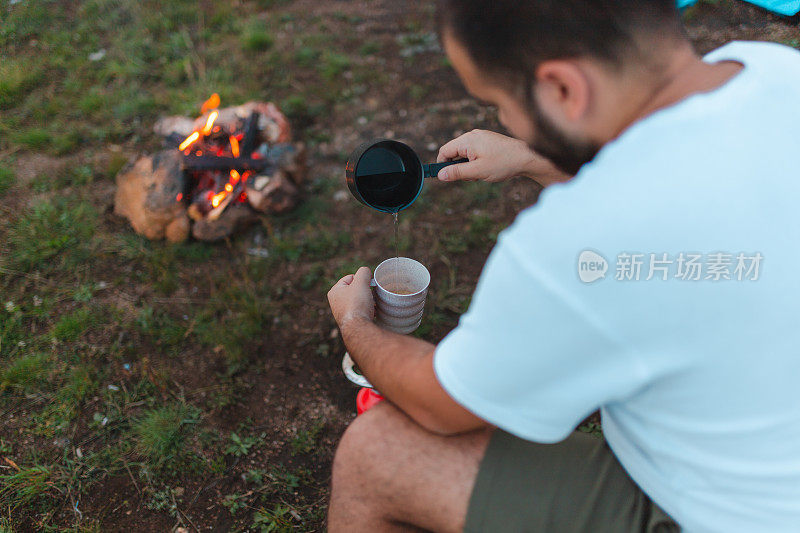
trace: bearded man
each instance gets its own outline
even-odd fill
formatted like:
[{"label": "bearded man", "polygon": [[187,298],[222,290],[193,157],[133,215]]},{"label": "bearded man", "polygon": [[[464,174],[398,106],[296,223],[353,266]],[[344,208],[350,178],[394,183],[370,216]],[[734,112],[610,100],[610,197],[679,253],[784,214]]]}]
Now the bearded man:
[{"label": "bearded man", "polygon": [[[794,238],[800,225],[800,88],[800,52],[770,43],[732,42],[700,59],[685,36],[673,0],[544,1],[442,0],[439,10],[442,41],[457,73],[473,96],[498,108],[500,120],[514,138],[482,131],[468,133],[441,147],[439,160],[467,157],[470,161],[442,169],[438,179],[500,181],[522,173],[547,186],[536,205],[523,211],[501,235],[486,264],[468,311],[453,331],[437,345],[386,331],[375,325],[368,267],[340,280],[327,295],[350,355],[387,400],[357,418],[344,433],[334,460],[329,531],[693,531],[796,531],[800,522],[800,327],[800,248]],[[603,439],[574,431],[579,422],[599,408],[602,419]]]}]

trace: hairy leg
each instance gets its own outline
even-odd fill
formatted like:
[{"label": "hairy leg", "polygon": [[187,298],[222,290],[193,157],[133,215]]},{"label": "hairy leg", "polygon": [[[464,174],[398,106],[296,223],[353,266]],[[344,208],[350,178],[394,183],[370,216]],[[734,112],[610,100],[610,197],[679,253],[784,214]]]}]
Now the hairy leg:
[{"label": "hairy leg", "polygon": [[355,419],[344,433],[334,459],[331,501],[329,509],[328,524],[330,533],[370,531],[415,531],[420,529],[445,532],[462,530],[473,485],[491,433],[488,429],[455,436],[445,437],[428,432],[387,401],[381,403]]}]

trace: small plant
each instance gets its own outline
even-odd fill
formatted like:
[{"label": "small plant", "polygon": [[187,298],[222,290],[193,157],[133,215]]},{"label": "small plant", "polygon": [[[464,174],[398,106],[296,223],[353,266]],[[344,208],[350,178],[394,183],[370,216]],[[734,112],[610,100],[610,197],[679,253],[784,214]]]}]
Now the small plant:
[{"label": "small plant", "polygon": [[321,53],[315,48],[308,46],[300,47],[295,54],[295,61],[298,66],[305,67],[311,67],[315,65]]},{"label": "small plant", "polygon": [[255,485],[257,491],[265,493],[277,494],[289,497],[293,496],[295,492],[300,486],[311,482],[313,478],[310,471],[300,468],[293,472],[289,470],[281,463],[269,470],[257,469],[250,469],[244,476],[244,480],[248,483]]},{"label": "small plant", "polygon": [[76,289],[73,294],[73,298],[76,302],[80,302],[84,303],[90,301],[94,293],[94,284],[83,284]]},{"label": "small plant", "polygon": [[307,430],[299,430],[296,437],[290,442],[291,450],[293,456],[303,453],[309,453],[316,447],[318,438],[324,426],[324,421],[318,420]]},{"label": "small plant", "polygon": [[580,432],[591,434],[591,435],[599,438],[602,437],[602,428],[600,423],[594,421],[590,421],[581,425],[577,428]]},{"label": "small plant", "polygon": [[244,480],[249,483],[253,483],[260,487],[264,484],[264,479],[267,474],[264,470],[258,469],[252,469],[244,474]]},{"label": "small plant", "polygon": [[227,508],[230,513],[234,515],[240,510],[247,507],[247,499],[245,495],[239,494],[233,493],[235,494],[230,494],[224,497],[222,501],[222,505]]},{"label": "small plant", "polygon": [[244,32],[242,38],[243,47],[247,50],[252,51],[264,51],[272,47],[274,43],[274,38],[266,29],[263,22],[256,21],[248,26]]},{"label": "small plant", "polygon": [[149,499],[146,501],[145,505],[148,509],[156,511],[165,511],[171,516],[176,517],[178,514],[177,505],[175,501],[175,495],[172,489],[167,488],[167,489],[152,492]]},{"label": "small plant", "polygon": [[254,437],[249,437],[241,438],[237,433],[233,432],[230,436],[230,442],[226,448],[224,453],[227,455],[232,455],[238,457],[247,455],[252,447],[258,444],[260,440]]},{"label": "small plant", "polygon": [[288,470],[281,464],[276,467],[271,469],[268,476],[272,484],[273,489],[283,493],[288,496],[298,489],[304,480],[308,478],[306,471],[292,472]]},{"label": "small plant", "polygon": [[262,508],[255,512],[253,518],[253,528],[262,533],[278,532],[277,533],[289,532],[293,530],[292,518],[289,507],[284,505],[276,505],[273,509],[269,510]]}]

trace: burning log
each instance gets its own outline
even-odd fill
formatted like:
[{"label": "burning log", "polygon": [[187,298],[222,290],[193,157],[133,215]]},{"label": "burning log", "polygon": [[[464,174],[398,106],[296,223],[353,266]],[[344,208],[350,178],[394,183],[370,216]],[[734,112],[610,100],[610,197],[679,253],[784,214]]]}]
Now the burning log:
[{"label": "burning log", "polygon": [[117,190],[115,196],[115,213],[127,218],[136,231],[150,239],[158,240],[167,237],[174,242],[184,240],[188,237],[188,220],[183,206],[175,200],[186,187],[186,179],[181,167],[182,163],[180,154],[168,149],[154,155],[141,158],[133,164],[126,165],[117,176]]},{"label": "burning log", "polygon": [[209,241],[215,241],[223,239],[237,231],[245,228],[258,220],[258,215],[251,209],[245,205],[241,204],[236,204],[222,211],[218,219],[213,220],[209,220],[208,217],[194,223],[192,227],[192,236],[198,240]]},{"label": "burning log", "polygon": [[194,121],[188,117],[174,116],[172,117],[166,117],[158,120],[153,128],[154,132],[162,137],[167,138],[173,135],[180,138],[176,142],[176,144],[192,133],[194,126]]},{"label": "burning log", "polygon": [[208,155],[190,155],[183,156],[183,169],[189,171],[216,170],[229,170],[233,169],[240,172],[249,171],[262,172],[276,169],[273,161],[262,159],[255,159],[243,157],[231,157]]},{"label": "burning log", "polygon": [[[116,212],[128,218],[136,231],[152,239],[167,238],[172,241],[185,240],[190,233],[200,240],[218,240],[258,218],[254,210],[266,213],[280,213],[292,208],[298,201],[306,169],[303,146],[290,144],[291,134],[288,121],[273,103],[252,102],[239,106],[219,109],[219,97],[215,94],[204,103],[199,117],[193,121],[184,117],[169,117],[159,120],[154,128],[168,143],[178,148],[140,159],[131,169],[124,169],[117,177]],[[152,197],[141,192],[142,187],[160,191]]]},{"label": "burning log", "polygon": [[248,200],[254,209],[267,213],[280,213],[288,211],[296,205],[299,191],[286,172],[279,170],[270,176],[266,175],[257,176],[249,181],[246,189]]},{"label": "burning log", "polygon": [[260,115],[257,111],[253,111],[245,123],[243,141],[241,144],[241,157],[248,157],[252,154],[256,147],[258,130],[258,126]]}]

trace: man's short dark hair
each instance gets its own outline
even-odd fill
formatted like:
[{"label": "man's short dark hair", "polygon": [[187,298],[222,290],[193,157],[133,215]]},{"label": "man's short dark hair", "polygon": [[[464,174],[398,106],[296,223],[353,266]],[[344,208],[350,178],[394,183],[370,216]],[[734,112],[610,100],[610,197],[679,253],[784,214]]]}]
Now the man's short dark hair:
[{"label": "man's short dark hair", "polygon": [[464,46],[472,59],[481,70],[512,80],[530,79],[536,66],[544,60],[584,57],[594,58],[614,66],[620,66],[628,59],[646,57],[648,46],[657,46],[657,40],[666,37],[683,37],[683,30],[675,0],[543,0],[440,0],[438,13],[440,33],[447,31]]}]

